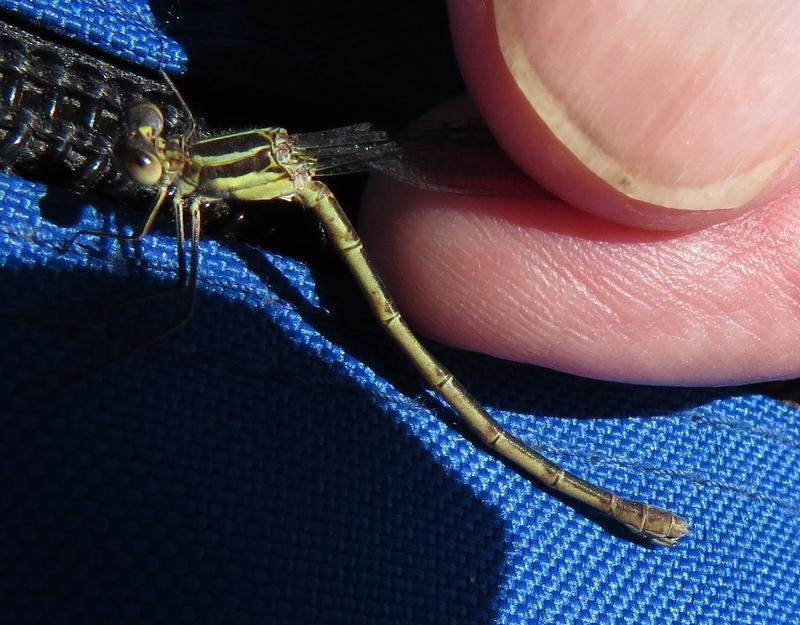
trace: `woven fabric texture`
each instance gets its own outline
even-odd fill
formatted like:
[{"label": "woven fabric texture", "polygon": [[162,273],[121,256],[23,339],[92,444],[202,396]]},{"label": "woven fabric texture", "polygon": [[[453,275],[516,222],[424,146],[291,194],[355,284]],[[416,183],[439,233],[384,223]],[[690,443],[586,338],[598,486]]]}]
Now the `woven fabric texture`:
[{"label": "woven fabric texture", "polygon": [[[169,228],[133,245],[83,236],[64,254],[58,250],[78,228],[125,231],[142,218],[128,211],[88,206],[83,199],[4,175],[0,180],[0,305],[5,329],[0,335],[0,481],[0,623],[327,623],[670,624],[794,623],[800,613],[798,564],[800,523],[800,431],[796,409],[744,390],[671,389],[600,383],[433,346],[498,420],[557,462],[617,492],[669,507],[687,517],[693,532],[671,550],[639,544],[539,489],[460,437],[445,421],[451,418],[373,321],[350,280],[337,267],[311,266],[241,244],[202,242],[200,299],[191,321],[160,341],[151,341],[181,318],[183,300],[178,294],[146,298],[174,282],[175,249]],[[72,13],[76,33],[100,32],[107,42],[149,20],[144,2],[60,2],[60,14]],[[138,40],[143,64],[173,45],[154,31]],[[28,2],[28,13],[41,18],[55,2]],[[115,20],[100,19],[113,5]]]},{"label": "woven fabric texture", "polygon": [[64,35],[79,39],[96,46],[127,61],[143,65],[157,70],[178,71],[185,69],[186,57],[179,45],[159,30],[146,0],[1,0],[0,7],[25,16]]}]

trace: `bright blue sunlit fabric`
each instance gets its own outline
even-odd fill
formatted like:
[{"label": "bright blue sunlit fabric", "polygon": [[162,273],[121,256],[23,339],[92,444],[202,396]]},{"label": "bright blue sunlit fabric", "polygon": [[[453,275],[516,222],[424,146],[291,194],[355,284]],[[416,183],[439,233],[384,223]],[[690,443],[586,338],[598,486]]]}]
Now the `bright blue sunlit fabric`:
[{"label": "bright blue sunlit fabric", "polygon": [[[649,388],[599,383],[441,348],[434,348],[506,427],[573,471],[624,494],[666,506],[688,517],[693,532],[672,549],[638,545],[539,489],[463,439],[439,419],[449,414],[428,392],[371,318],[350,280],[336,269],[314,267],[238,244],[202,243],[200,300],[190,324],[150,346],[147,342],[181,316],[173,298],[134,299],[174,280],[174,241],[166,231],[130,246],[84,237],[64,255],[57,250],[78,228],[122,229],[138,222],[125,211],[97,211],[55,190],[4,175],[0,180],[0,309],[3,318],[0,429],[0,623],[28,623],[380,623],[623,624],[782,624],[799,622],[800,434],[796,410],[762,396],[733,391]],[[160,32],[139,29],[150,20],[144,2],[58,2],[64,22],[79,24],[73,32],[100,32],[105,41],[118,40],[133,25],[142,63],[174,47]],[[41,17],[55,2],[29,2],[29,13]]]},{"label": "bright blue sunlit fabric", "polygon": [[158,29],[154,18],[145,0],[1,0],[0,7],[22,14],[62,34],[80,39],[131,62],[166,71],[182,71],[186,65],[186,57],[180,46]]}]

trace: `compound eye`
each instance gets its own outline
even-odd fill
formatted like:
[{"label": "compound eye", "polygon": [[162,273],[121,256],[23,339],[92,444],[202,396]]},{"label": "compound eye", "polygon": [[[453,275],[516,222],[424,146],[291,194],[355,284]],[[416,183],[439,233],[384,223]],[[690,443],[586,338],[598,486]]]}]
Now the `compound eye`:
[{"label": "compound eye", "polygon": [[164,124],[164,118],[160,109],[152,103],[147,102],[143,102],[131,108],[128,115],[128,122],[129,126],[139,132],[140,135],[150,142],[160,135],[163,130]]},{"label": "compound eye", "polygon": [[147,186],[152,186],[160,181],[162,174],[162,166],[157,156],[149,152],[135,148],[129,148],[122,154],[122,160],[125,168],[132,179],[140,184]]}]

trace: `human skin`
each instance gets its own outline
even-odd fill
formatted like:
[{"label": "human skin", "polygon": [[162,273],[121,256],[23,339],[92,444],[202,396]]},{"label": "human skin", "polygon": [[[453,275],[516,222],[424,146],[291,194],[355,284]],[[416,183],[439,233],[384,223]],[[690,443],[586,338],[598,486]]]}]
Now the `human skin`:
[{"label": "human skin", "polygon": [[708,3],[699,17],[666,2],[541,3],[528,0],[451,0],[450,7],[454,43],[472,99],[510,157],[548,190],[527,199],[429,193],[377,177],[368,185],[359,226],[378,269],[413,327],[424,335],[458,347],[602,379],[674,385],[729,384],[794,377],[800,375],[800,203],[799,179],[800,107],[800,38],[785,25],[800,23],[793,0],[771,3]]}]

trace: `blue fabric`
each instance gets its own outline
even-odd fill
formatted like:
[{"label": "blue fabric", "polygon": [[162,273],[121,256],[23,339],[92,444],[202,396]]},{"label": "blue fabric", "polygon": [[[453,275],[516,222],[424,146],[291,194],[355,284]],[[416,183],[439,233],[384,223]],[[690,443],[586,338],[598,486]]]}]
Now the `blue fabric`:
[{"label": "blue fabric", "polygon": [[[157,343],[147,343],[180,317],[180,298],[134,299],[174,280],[174,238],[162,231],[133,246],[83,237],[64,255],[57,250],[78,228],[127,229],[142,217],[120,210],[97,210],[55,190],[4,175],[0,179],[0,352],[2,359],[0,429],[0,623],[433,623],[774,624],[799,622],[800,436],[796,409],[744,390],[668,389],[600,383],[436,347],[436,352],[504,425],[561,464],[618,492],[670,507],[688,518],[693,532],[672,549],[651,548],[628,540],[544,492],[465,441],[439,419],[448,415],[372,321],[350,280],[338,269],[301,263],[246,246],[205,241],[202,246],[200,302],[190,323]],[[119,3],[117,24],[142,24],[143,3]],[[93,2],[65,4],[84,19],[94,19]],[[162,35],[152,32],[150,51],[164,48]],[[76,31],[112,28],[99,20]]]},{"label": "blue fabric", "polygon": [[159,30],[146,0],[1,0],[0,7],[22,14],[62,34],[83,40],[128,61],[141,64],[157,70],[174,71],[184,70],[186,65],[186,55],[178,44]]}]

